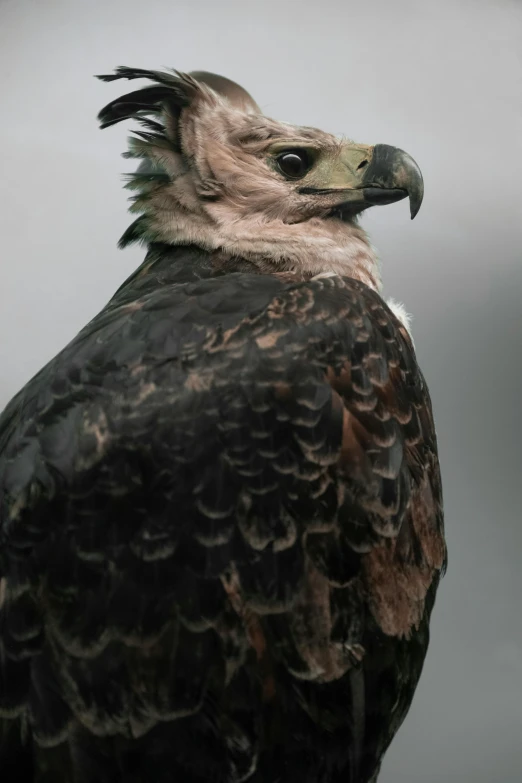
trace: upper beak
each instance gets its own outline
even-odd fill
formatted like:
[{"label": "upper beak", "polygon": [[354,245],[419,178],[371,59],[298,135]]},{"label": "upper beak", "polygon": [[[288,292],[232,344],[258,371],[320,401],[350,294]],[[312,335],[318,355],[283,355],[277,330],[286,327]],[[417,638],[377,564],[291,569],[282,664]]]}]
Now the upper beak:
[{"label": "upper beak", "polygon": [[385,144],[378,144],[372,147],[352,144],[345,144],[335,165],[326,174],[323,180],[325,187],[304,187],[301,192],[333,195],[340,194],[334,211],[343,212],[344,207],[349,214],[352,210],[360,211],[372,205],[393,203],[409,196],[411,219],[415,217],[422,203],[424,187],[421,171],[412,157],[402,150]]},{"label": "upper beak", "polygon": [[411,220],[415,217],[419,210],[423,199],[424,187],[422,174],[418,165],[410,155],[398,148],[383,144],[378,144],[373,147],[373,153],[368,165],[363,167],[363,175],[360,187],[362,188],[365,201],[370,205],[391,203],[409,196]]}]

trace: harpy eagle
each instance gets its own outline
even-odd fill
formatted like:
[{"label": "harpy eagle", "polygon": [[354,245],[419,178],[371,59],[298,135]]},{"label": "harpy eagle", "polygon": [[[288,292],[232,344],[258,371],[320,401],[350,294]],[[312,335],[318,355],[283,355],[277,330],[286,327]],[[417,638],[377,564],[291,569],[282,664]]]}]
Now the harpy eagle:
[{"label": "harpy eagle", "polygon": [[138,123],[126,155],[143,161],[129,180],[136,219],[120,241],[147,243],[146,260],[91,322],[13,398],[0,419],[0,765],[2,781],[62,783],[368,783],[376,781],[382,757],[408,710],[423,666],[435,593],[446,562],[440,476],[430,398],[402,312],[385,304],[376,256],[357,219],[363,209],[409,197],[413,217],[422,203],[422,174],[409,154],[387,145],[365,146],[267,118],[242,87],[213,74],[146,71],[122,67],[102,80],[146,78],[151,83],[109,103],[99,115],[103,128],[130,118]]}]

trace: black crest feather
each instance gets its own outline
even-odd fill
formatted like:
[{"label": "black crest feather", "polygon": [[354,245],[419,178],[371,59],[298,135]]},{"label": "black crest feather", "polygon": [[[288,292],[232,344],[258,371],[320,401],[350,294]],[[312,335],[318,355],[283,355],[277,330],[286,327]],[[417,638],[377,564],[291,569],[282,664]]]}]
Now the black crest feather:
[{"label": "black crest feather", "polygon": [[146,216],[141,215],[125,230],[118,243],[118,247],[122,249],[134,243],[146,242],[148,238],[147,229],[148,228]]},{"label": "black crest feather", "polygon": [[144,123],[144,115],[160,114],[165,108],[172,113],[176,113],[185,106],[189,105],[198,87],[197,82],[189,76],[175,71],[169,72],[152,71],[121,66],[117,68],[113,74],[100,75],[96,77],[105,82],[109,82],[121,79],[126,79],[130,80],[142,78],[151,80],[155,84],[131,92],[112,101],[99,112],[98,117],[102,129],[109,127],[123,120],[134,118]]}]

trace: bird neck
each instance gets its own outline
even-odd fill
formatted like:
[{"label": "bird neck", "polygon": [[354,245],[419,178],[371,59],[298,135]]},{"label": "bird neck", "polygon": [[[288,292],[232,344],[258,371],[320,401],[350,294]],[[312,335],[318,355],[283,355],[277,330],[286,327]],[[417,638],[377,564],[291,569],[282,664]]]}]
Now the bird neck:
[{"label": "bird neck", "polygon": [[314,218],[300,223],[286,224],[279,220],[261,222],[258,217],[245,218],[235,221],[219,213],[219,205],[208,205],[205,211],[197,215],[184,211],[173,209],[171,203],[168,213],[163,214],[160,208],[145,216],[150,231],[169,246],[184,245],[196,245],[229,267],[228,271],[236,271],[233,265],[250,265],[250,270],[265,274],[291,273],[305,279],[321,274],[329,273],[355,278],[378,292],[382,287],[379,263],[375,250],[371,245],[365,232],[356,222],[347,222],[333,218],[327,219]]},{"label": "bird neck", "polygon": [[168,240],[151,242],[144,263],[129,280],[137,281],[152,272],[153,277],[161,273],[162,279],[183,282],[235,272],[277,275],[290,281],[308,280],[318,275],[335,274],[359,280],[378,292],[382,290],[380,267],[376,252],[363,229],[355,223],[347,223],[336,219],[326,220],[312,219],[303,223],[286,225],[275,221],[261,231],[259,223],[254,227],[243,220],[227,231],[226,222],[222,222],[219,230],[214,221],[212,230],[201,220],[196,231],[193,221],[175,221],[171,212],[169,221],[158,219],[158,211],[141,216],[127,231],[120,242],[121,247],[136,241],[145,241],[151,234]]}]

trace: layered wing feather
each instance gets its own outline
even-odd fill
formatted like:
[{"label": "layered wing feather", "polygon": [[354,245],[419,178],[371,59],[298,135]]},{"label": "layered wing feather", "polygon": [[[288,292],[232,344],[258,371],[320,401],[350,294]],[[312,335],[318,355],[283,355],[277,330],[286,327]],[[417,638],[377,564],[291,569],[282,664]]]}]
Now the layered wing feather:
[{"label": "layered wing feather", "polygon": [[11,402],[0,422],[0,712],[9,731],[17,720],[38,748],[68,747],[67,763],[100,780],[116,780],[131,751],[144,748],[158,780],[167,780],[164,761],[185,780],[224,780],[265,779],[281,761],[280,781],[334,780],[337,769],[345,781],[369,780],[411,701],[427,646],[427,620],[445,558],[439,466],[429,395],[407,334],[379,296],[355,280],[335,278],[292,284],[267,276],[235,274],[184,285],[164,285],[136,297],[121,294]]}]

